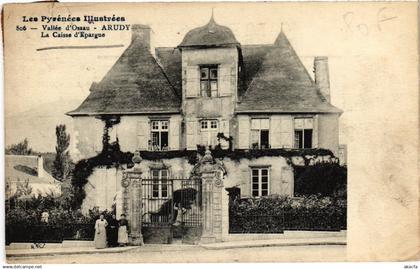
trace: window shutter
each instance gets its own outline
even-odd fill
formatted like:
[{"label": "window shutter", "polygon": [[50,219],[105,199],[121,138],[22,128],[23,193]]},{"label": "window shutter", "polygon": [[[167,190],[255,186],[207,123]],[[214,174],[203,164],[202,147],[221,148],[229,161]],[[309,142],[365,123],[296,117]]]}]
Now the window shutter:
[{"label": "window shutter", "polygon": [[[102,150],[103,144],[103,140],[102,142],[103,136],[102,136],[104,129],[104,127],[105,125],[103,121],[97,119],[93,119],[94,121],[92,125],[94,125],[95,130],[99,131],[97,133],[96,139],[94,139],[93,146],[93,148],[94,152],[98,153]],[[90,122],[89,123],[90,125]]]},{"label": "window shutter", "polygon": [[176,118],[172,118],[169,122],[169,150],[179,150],[180,138],[180,119]]},{"label": "window shutter", "polygon": [[187,66],[186,69],[186,97],[195,97],[199,96],[199,73],[198,66]]},{"label": "window shutter", "polygon": [[[222,120],[221,119],[220,124],[219,132],[223,133],[225,137],[229,137],[230,136],[229,127],[229,121],[227,120]],[[229,146],[229,142],[223,139],[220,139],[220,143],[223,149],[227,149]]]},{"label": "window shutter", "polygon": [[141,150],[147,150],[148,148],[148,141],[150,138],[150,130],[149,121],[146,119],[141,119],[137,121],[137,137],[138,149]]},{"label": "window shutter", "polygon": [[270,127],[270,143],[272,148],[282,148],[281,137],[281,116],[277,115],[273,115],[271,118]]},{"label": "window shutter", "polygon": [[219,96],[229,96],[232,94],[231,83],[231,78],[232,76],[230,70],[231,70],[230,66],[225,65],[221,65],[219,68],[219,74],[218,78],[219,84]]},{"label": "window shutter", "polygon": [[289,197],[293,197],[294,195],[294,174],[292,169],[290,166],[286,166],[281,168],[281,183],[282,185],[281,190],[281,194]]},{"label": "window shutter", "polygon": [[186,127],[187,139],[186,143],[187,145],[187,149],[191,150],[195,150],[196,148],[197,142],[196,144],[197,130],[197,121],[195,120],[190,119],[188,120],[187,121]]},{"label": "window shutter", "polygon": [[247,116],[239,116],[238,119],[238,148],[241,149],[248,149],[249,147],[249,140],[250,128],[250,124],[249,117]]},{"label": "window shutter", "polygon": [[313,139],[312,137],[313,148],[318,148],[318,129],[319,131],[318,124],[318,115],[315,115],[313,118]]},{"label": "window shutter", "polygon": [[286,148],[293,148],[294,127],[293,122],[293,117],[291,116],[281,116],[280,138],[281,143],[281,147]]}]

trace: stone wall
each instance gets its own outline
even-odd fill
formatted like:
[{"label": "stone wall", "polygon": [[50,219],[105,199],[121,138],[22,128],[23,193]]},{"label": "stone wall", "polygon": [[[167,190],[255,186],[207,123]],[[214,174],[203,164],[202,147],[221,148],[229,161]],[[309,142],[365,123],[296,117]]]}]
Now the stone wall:
[{"label": "stone wall", "polygon": [[331,150],[336,157],[340,153],[338,152],[339,146],[339,125],[338,127],[339,114],[319,114],[318,117],[318,141],[319,139],[318,146],[319,148],[323,148]]},{"label": "stone wall", "polygon": [[[88,180],[88,182],[85,186],[86,197],[83,202],[81,208],[83,213],[86,214],[88,210],[94,207],[99,207],[99,210],[111,209],[113,202],[118,200],[121,196],[120,192],[121,190],[122,169],[112,168],[96,168],[91,175]],[[122,209],[117,208],[117,215]]]},{"label": "stone wall", "polygon": [[[199,120],[204,119],[213,119],[218,120],[219,124],[218,132],[224,133],[225,137],[234,136],[233,130],[231,123],[234,118],[234,110],[237,98],[238,52],[236,48],[215,48],[205,50],[199,49],[183,50],[182,54],[183,98],[182,108],[185,114],[186,130],[186,135],[184,138],[184,143],[188,149],[196,149],[196,145],[201,143],[197,140],[200,136]],[[218,96],[213,97],[202,97],[200,91],[200,65],[218,65]],[[229,143],[221,141],[222,147],[227,148]]]},{"label": "stone wall", "polygon": [[105,125],[104,122],[91,116],[80,116],[78,117],[73,117],[74,131],[71,135],[70,144],[71,153],[72,160],[76,162],[82,159],[89,158],[97,155],[102,149],[102,143],[103,129]]},{"label": "stone wall", "polygon": [[[148,142],[151,138],[150,121],[154,119],[164,119],[169,121],[169,150],[178,150],[182,148],[181,141],[182,130],[181,129],[182,115],[162,115],[158,116],[140,115],[130,115],[128,116],[121,116],[120,122],[109,129],[110,143],[115,142],[118,136],[119,145],[122,151],[134,152],[137,150],[144,150],[148,149]],[[71,138],[72,148],[71,156],[73,160],[77,161],[95,156],[102,150],[102,141],[105,123],[103,121],[92,116],[80,116],[73,117],[74,125],[74,132]]]},{"label": "stone wall", "polygon": [[270,194],[289,195],[293,193],[289,188],[293,188],[293,174],[288,173],[284,168],[289,168],[285,158],[281,157],[261,157],[253,160],[243,159],[238,162],[227,160],[223,160],[227,173],[224,183],[225,188],[236,187],[240,188],[242,197],[251,197],[251,167],[258,167],[265,166],[269,167],[270,175],[270,180],[269,184],[270,188]]},{"label": "stone wall", "polygon": [[[247,197],[251,196],[251,166],[268,166],[270,169],[270,194],[275,194],[293,196],[293,172],[283,157],[263,157],[257,159],[234,161],[227,158],[223,159],[223,163],[226,169],[227,174],[223,180],[224,188],[236,187],[240,188],[242,197]],[[117,200],[117,216],[121,210],[121,185],[122,173],[125,168],[124,166],[119,168],[112,168],[100,167],[96,168],[88,180],[88,182],[85,186],[86,196],[82,206],[82,211],[86,213],[90,209],[97,205],[100,210],[110,209],[114,200]],[[143,173],[143,177],[150,178],[150,169],[168,168],[170,177],[183,178],[189,178],[193,165],[189,164],[187,159],[183,158],[174,158],[172,159],[165,159],[158,161],[154,161],[144,160],[140,163],[139,167]],[[174,190],[181,187],[174,185]]]}]

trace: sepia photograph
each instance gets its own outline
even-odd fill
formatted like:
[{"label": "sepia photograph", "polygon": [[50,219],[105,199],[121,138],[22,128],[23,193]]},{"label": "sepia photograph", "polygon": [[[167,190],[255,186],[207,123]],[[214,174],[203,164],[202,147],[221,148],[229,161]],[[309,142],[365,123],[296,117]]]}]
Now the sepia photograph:
[{"label": "sepia photograph", "polygon": [[411,261],[419,259],[418,173],[418,19],[416,2],[336,3],[251,2],[155,3],[40,3],[3,5],[4,99],[5,153],[4,157],[5,261],[11,264],[114,263],[280,262]]}]

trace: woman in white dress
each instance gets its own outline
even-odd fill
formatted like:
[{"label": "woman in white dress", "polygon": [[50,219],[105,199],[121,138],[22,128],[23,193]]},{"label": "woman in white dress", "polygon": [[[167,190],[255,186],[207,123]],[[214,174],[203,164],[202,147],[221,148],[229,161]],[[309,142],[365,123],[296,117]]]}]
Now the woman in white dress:
[{"label": "woman in white dress", "polygon": [[125,214],[121,214],[121,217],[119,221],[118,238],[118,242],[120,246],[126,246],[128,243],[128,222],[125,218]]},{"label": "woman in white dress", "polygon": [[108,224],[106,220],[104,219],[104,215],[101,214],[98,220],[96,221],[95,226],[95,231],[94,244],[96,249],[99,249],[106,248],[107,244],[106,232],[106,228]]}]

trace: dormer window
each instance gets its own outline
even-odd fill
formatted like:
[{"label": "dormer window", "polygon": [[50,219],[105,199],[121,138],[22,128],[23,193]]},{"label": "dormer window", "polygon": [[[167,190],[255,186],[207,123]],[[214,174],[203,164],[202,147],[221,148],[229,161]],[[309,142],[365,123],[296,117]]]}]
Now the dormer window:
[{"label": "dormer window", "polygon": [[201,66],[200,69],[200,88],[201,96],[204,97],[216,97],[218,94],[218,69],[217,65],[213,65],[209,66]]}]

